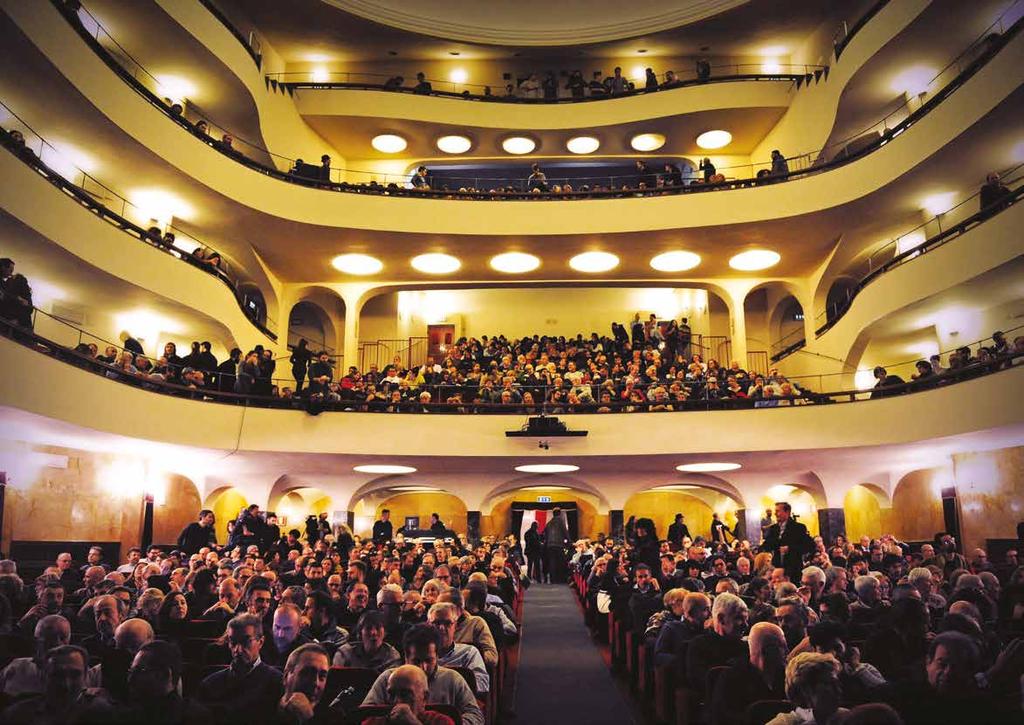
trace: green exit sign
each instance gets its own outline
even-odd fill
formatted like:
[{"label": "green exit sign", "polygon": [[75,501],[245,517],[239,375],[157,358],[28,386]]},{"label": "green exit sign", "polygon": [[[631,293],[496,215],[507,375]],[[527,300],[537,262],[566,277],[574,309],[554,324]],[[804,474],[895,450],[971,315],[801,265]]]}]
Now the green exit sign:
[{"label": "green exit sign", "polygon": [[541,495],[537,496],[537,502],[540,503],[550,503],[551,501],[551,497],[549,496],[548,496]]}]

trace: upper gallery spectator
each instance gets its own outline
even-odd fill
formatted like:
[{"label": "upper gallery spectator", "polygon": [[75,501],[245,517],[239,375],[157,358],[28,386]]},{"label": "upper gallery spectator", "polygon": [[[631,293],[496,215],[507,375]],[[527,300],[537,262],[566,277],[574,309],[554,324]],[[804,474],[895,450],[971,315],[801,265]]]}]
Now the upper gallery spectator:
[{"label": "upper gallery spectator", "polygon": [[430,94],[432,91],[432,86],[426,79],[424,73],[418,72],[416,75],[417,82],[412,91],[417,94]]},{"label": "upper gallery spectator", "polygon": [[775,177],[787,176],[790,172],[787,160],[778,149],[771,151],[771,175]]},{"label": "upper gallery spectator", "polygon": [[986,181],[982,186],[980,192],[980,210],[996,211],[1007,203],[1012,193],[1001,180],[999,174],[995,172],[991,172],[986,177]]}]

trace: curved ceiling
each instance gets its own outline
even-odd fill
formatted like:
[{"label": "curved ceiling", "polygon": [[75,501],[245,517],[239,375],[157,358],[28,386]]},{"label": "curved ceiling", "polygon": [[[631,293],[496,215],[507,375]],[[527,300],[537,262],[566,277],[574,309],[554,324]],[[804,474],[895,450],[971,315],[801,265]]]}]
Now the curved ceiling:
[{"label": "curved ceiling", "polygon": [[624,39],[684,26],[719,14],[745,4],[749,0],[654,0],[630,5],[612,0],[565,0],[555,3],[544,0],[523,0],[501,3],[481,3],[471,0],[321,0],[342,10],[375,22],[408,31],[457,41],[497,45],[531,46],[535,47],[575,45]]}]

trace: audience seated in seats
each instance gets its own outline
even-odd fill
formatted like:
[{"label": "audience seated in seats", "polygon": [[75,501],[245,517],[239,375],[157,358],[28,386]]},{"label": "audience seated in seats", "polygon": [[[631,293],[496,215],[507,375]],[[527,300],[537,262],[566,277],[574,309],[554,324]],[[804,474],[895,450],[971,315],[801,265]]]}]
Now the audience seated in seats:
[{"label": "audience seated in seats", "polygon": [[711,614],[711,626],[709,631],[692,639],[687,648],[686,663],[685,667],[687,680],[692,689],[704,696],[706,692],[707,675],[712,668],[727,665],[732,658],[749,658],[748,645],[741,639],[746,635],[748,611],[747,605],[741,598],[733,594],[723,593],[714,598]]},{"label": "audience seated in seats", "polygon": [[390,671],[386,687],[387,700],[386,704],[390,709],[387,715],[370,718],[363,721],[362,725],[387,725],[391,723],[412,723],[417,722],[421,725],[454,725],[454,721],[446,715],[428,710],[426,706],[430,695],[430,684],[424,670],[414,665],[401,665]]},{"label": "audience seated in seats", "polygon": [[785,682],[787,646],[783,632],[777,625],[767,622],[760,622],[751,627],[748,639],[749,655],[748,659],[738,659],[729,664],[726,672],[717,679],[714,692],[708,693],[712,722],[728,725],[744,725],[747,721],[746,712],[748,707],[759,700],[785,700]]}]

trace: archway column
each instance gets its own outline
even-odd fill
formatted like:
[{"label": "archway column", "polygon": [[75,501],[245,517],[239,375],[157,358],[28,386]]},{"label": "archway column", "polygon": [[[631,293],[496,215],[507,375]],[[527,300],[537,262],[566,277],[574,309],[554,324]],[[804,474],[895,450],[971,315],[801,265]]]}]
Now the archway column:
[{"label": "archway column", "polygon": [[723,361],[723,365],[727,365],[733,360],[738,361],[741,367],[745,369],[747,365],[747,332],[744,305],[747,294],[762,280],[752,279],[727,279],[720,282],[726,295],[725,300],[729,309],[730,321],[731,361]]},{"label": "archway column", "polygon": [[[345,311],[341,352],[343,356],[344,369],[350,366],[359,366],[359,325],[362,308],[369,297],[370,291],[374,289],[373,285],[361,283],[343,283],[333,286],[344,302]],[[345,371],[339,367],[338,375],[343,375]]]}]

